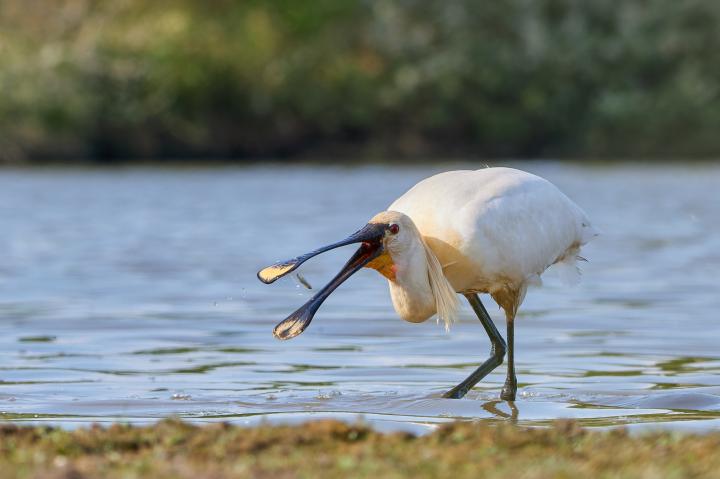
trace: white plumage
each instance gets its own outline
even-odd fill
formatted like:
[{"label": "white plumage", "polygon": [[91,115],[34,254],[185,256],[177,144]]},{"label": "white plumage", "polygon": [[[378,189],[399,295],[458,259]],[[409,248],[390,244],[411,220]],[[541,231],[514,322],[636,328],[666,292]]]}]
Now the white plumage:
[{"label": "white plumage", "polygon": [[[362,267],[374,268],[387,278],[394,309],[403,320],[421,323],[436,314],[449,325],[456,313],[459,293],[466,297],[488,335],[492,345],[490,357],[467,378],[443,396],[451,398],[461,398],[481,379],[503,362],[507,349],[508,357],[508,374],[501,396],[505,400],[515,400],[517,385],[514,367],[514,319],[529,285],[540,281],[541,274],[551,265],[557,264],[567,282],[577,281],[579,274],[576,264],[581,246],[597,235],[584,212],[573,202],[548,181],[532,174],[511,168],[487,168],[475,171],[450,171],[424,179],[391,204],[388,210],[377,214],[360,230],[344,240],[290,260],[269,266],[258,273],[261,282],[270,283],[294,270],[307,260],[327,250],[353,243],[362,243],[360,247],[337,276],[304,305],[275,327],[274,334],[278,339],[290,339],[304,332],[324,300],[341,284]],[[502,338],[476,293],[488,293],[506,312],[507,342]]]},{"label": "white plumage", "polygon": [[541,274],[552,264],[559,263],[561,276],[568,282],[574,282],[578,277],[576,261],[581,246],[597,234],[585,213],[550,182],[533,174],[510,168],[486,168],[474,171],[467,170],[444,172],[421,181],[391,204],[388,210],[400,212],[410,217],[430,248],[441,263],[444,274],[457,293],[480,292],[491,294],[508,313],[514,313],[521,303],[528,285],[538,282]]}]

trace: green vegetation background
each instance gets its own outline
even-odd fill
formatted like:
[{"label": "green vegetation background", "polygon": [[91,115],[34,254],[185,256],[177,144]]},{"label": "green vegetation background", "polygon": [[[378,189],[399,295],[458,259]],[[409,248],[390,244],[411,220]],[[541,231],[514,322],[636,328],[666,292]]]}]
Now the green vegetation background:
[{"label": "green vegetation background", "polygon": [[1,0],[0,13],[0,162],[28,162],[88,159],[105,162],[131,158],[237,158],[350,155],[449,156],[715,157],[720,151],[720,3],[716,0],[492,0],[235,0]]}]

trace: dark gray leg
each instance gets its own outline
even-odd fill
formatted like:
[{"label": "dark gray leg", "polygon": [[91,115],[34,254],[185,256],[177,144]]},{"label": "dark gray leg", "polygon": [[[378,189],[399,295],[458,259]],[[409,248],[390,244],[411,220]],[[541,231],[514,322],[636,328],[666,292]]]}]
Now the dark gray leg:
[{"label": "dark gray leg", "polygon": [[490,357],[463,381],[459,384],[443,395],[442,397],[458,399],[464,397],[468,391],[488,374],[502,363],[505,355],[506,347],[505,342],[495,326],[486,310],[480,300],[476,293],[464,294],[469,302],[487,333],[491,342],[491,353]]},{"label": "dark gray leg", "polygon": [[508,318],[507,323],[507,333],[508,355],[508,364],[506,381],[501,393],[501,399],[508,401],[515,401],[517,388],[517,381],[515,372],[514,357],[514,318]]}]

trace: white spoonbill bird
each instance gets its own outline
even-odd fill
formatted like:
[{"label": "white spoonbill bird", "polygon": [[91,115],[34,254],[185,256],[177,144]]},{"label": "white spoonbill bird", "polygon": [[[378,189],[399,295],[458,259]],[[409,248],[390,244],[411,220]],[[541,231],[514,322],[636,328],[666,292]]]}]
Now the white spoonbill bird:
[{"label": "white spoonbill bird", "polygon": [[[362,244],[336,276],[306,303],[275,327],[273,334],[277,339],[290,339],[303,332],[324,300],[342,283],[362,267],[374,268],[387,278],[394,307],[401,319],[416,323],[422,322],[436,314],[448,325],[454,320],[459,303],[457,293],[465,295],[491,340],[490,357],[467,378],[444,395],[449,398],[461,398],[478,382],[503,362],[507,349],[508,359],[507,378],[501,393],[502,400],[515,401],[517,386],[514,365],[514,319],[529,285],[538,282],[541,274],[551,265],[559,264],[561,275],[572,281],[580,275],[576,265],[581,246],[597,235],[584,212],[572,201],[547,180],[520,170],[499,167],[441,173],[421,181],[390,205],[387,211],[379,212],[361,229],[344,240],[292,259],[269,266],[258,273],[258,279],[268,284],[291,272],[307,260],[328,250],[353,243]],[[505,312],[507,328],[507,344],[496,328],[477,294],[488,293]]]}]

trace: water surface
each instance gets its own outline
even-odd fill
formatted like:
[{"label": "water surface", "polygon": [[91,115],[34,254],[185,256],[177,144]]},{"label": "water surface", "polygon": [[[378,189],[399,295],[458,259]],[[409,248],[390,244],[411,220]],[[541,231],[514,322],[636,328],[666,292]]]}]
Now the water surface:
[{"label": "water surface", "polygon": [[[256,281],[255,271],[269,263],[301,253],[353,232],[415,182],[446,167],[263,167],[196,170],[144,169],[110,170],[0,170],[0,420],[42,422],[73,426],[94,422],[149,422],[172,415],[198,421],[300,421],[315,417],[361,418],[382,429],[424,430],[451,419],[503,421],[542,425],[559,418],[575,417],[587,426],[677,427],[707,430],[720,427],[720,287],[720,167],[636,166],[589,167],[550,163],[521,165],[549,179],[583,207],[604,235],[584,250],[583,282],[576,288],[563,287],[548,271],[543,288],[530,289],[515,328],[519,397],[514,406],[498,400],[505,369],[500,367],[460,401],[438,397],[484,361],[490,345],[479,323],[465,304],[460,321],[448,334],[432,320],[420,325],[404,323],[394,315],[384,279],[371,269],[358,273],[329,298],[306,333],[289,342],[273,340],[272,327],[313,294],[289,277],[269,286]],[[354,249],[350,247],[317,258],[302,269],[306,279],[318,288],[337,271]],[[482,298],[502,332],[504,317],[489,297]]]}]

